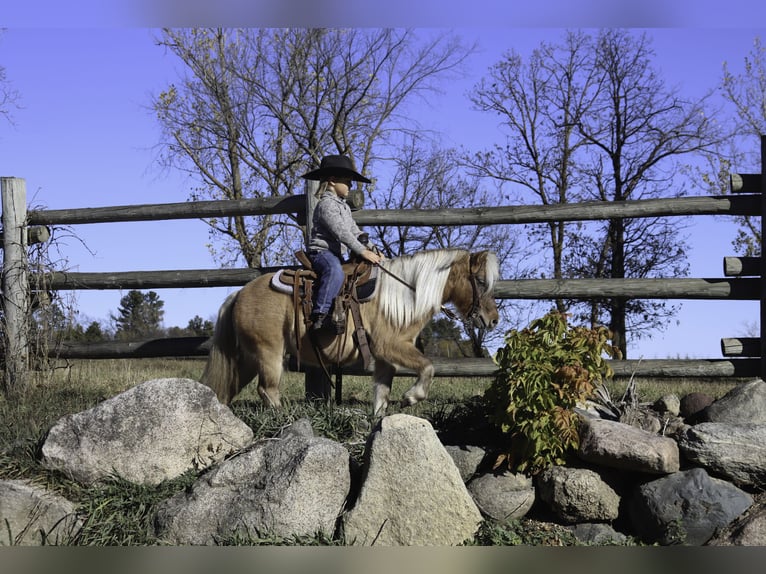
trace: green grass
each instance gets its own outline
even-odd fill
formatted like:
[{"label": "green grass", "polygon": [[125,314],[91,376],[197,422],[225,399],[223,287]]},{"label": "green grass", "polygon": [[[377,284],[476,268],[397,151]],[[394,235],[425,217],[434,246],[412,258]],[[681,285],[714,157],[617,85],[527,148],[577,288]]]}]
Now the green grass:
[{"label": "green grass", "polygon": [[[203,359],[143,359],[139,360],[87,360],[62,363],[49,370],[31,373],[28,390],[23,400],[10,402],[0,396],[0,479],[26,479],[59,493],[77,504],[86,526],[69,544],[87,546],[141,546],[158,544],[151,526],[157,504],[192,483],[198,475],[191,472],[155,487],[136,485],[115,478],[87,488],[56,472],[43,469],[39,462],[39,449],[46,433],[61,416],[83,411],[140,383],[157,378],[180,377],[198,380],[204,366]],[[361,462],[365,442],[374,421],[370,415],[372,390],[369,377],[343,377],[342,405],[328,406],[304,401],[304,375],[299,373],[286,373],[281,387],[284,401],[283,409],[264,409],[253,384],[246,388],[231,405],[234,413],[253,429],[256,438],[272,437],[297,419],[310,418],[315,433],[345,444],[354,460]],[[437,378],[432,385],[429,399],[402,412],[429,419],[445,443],[485,443],[502,437],[493,436],[477,399],[489,385],[490,380],[475,378]],[[479,545],[570,545],[576,543],[568,532],[551,526],[524,520],[501,526],[485,525],[472,543]],[[641,400],[650,401],[669,393],[683,394],[699,390],[719,398],[740,380],[636,380]],[[235,545],[336,545],[340,541],[326,538],[290,539],[238,535],[221,543]],[[396,377],[394,383],[389,414],[400,412],[397,400],[414,382],[413,377]],[[627,381],[614,381],[607,384],[614,399],[621,396]]]}]

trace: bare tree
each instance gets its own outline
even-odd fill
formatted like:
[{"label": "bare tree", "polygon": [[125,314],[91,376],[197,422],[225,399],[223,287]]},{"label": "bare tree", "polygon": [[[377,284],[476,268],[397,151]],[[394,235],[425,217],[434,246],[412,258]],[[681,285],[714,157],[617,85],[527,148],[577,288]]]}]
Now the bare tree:
[{"label": "bare tree", "polygon": [[[766,48],[762,43],[760,37],[755,37],[751,51],[744,57],[744,71],[739,74],[732,73],[728,64],[724,63],[721,89],[725,99],[734,106],[734,119],[731,138],[732,146],[728,151],[727,157],[721,162],[721,171],[725,177],[722,192],[728,191],[728,174],[732,166],[755,165],[760,171],[760,137],[766,133]],[[739,226],[738,232],[733,244],[738,253],[747,256],[760,256],[762,243],[760,217],[742,216],[734,218]]]},{"label": "bare tree", "polygon": [[[479,83],[471,99],[477,109],[499,116],[499,121],[507,130],[506,141],[487,152],[480,152],[467,160],[475,173],[512,186],[511,193],[518,189],[518,196],[506,195],[506,199],[520,201],[530,196],[544,205],[574,202],[582,198],[581,176],[577,171],[576,155],[585,142],[575,128],[587,112],[598,92],[598,79],[587,66],[591,53],[590,39],[581,32],[567,33],[562,45],[543,43],[535,50],[526,64],[518,53],[510,51],[490,69],[489,77]],[[550,271],[544,270],[539,273],[558,279],[563,278],[565,247],[573,226],[564,222],[552,222],[542,226],[531,226],[528,230],[532,243],[541,242],[550,250]],[[567,308],[566,301],[558,299],[555,306],[562,312]]]},{"label": "bare tree", "polygon": [[[580,32],[568,32],[560,46],[543,43],[526,64],[514,53],[491,69],[490,78],[479,85],[474,102],[481,109],[499,114],[508,130],[508,142],[487,154],[475,156],[473,163],[480,173],[511,184],[544,204],[586,200],[619,201],[680,194],[677,157],[707,150],[717,141],[714,126],[705,111],[706,98],[685,102],[675,90],[668,89],[652,67],[653,53],[646,35],[636,36],[624,30],[609,29],[593,37]],[[685,247],[677,222],[672,225],[661,219],[613,219],[603,224],[556,224],[548,226],[545,240],[551,252],[553,277],[643,277],[686,274]],[[583,309],[582,318],[593,324],[607,324],[613,332],[614,343],[627,355],[626,332],[641,336],[647,328],[658,328],[676,310],[662,302],[614,298],[595,302]],[[573,302],[557,301],[559,308],[570,308]]]},{"label": "bare tree", "polygon": [[[303,192],[304,183],[298,176],[315,165],[324,154],[339,153],[350,155],[359,171],[375,175],[378,158],[394,155],[398,135],[412,126],[400,116],[406,103],[437,88],[439,80],[458,70],[470,51],[451,33],[441,33],[423,40],[410,31],[339,29],[234,29],[194,29],[190,30],[164,30],[160,44],[168,48],[185,66],[186,76],[152,100],[164,132],[161,158],[166,164],[190,171],[200,184],[190,199],[230,199],[283,196]],[[233,264],[241,257],[251,267],[287,261],[302,233],[297,221],[290,217],[272,215],[208,220],[216,254],[224,263]]]},{"label": "bare tree", "polygon": [[[13,123],[12,109],[19,107],[20,96],[17,90],[14,89],[12,84],[8,78],[5,67],[0,64],[0,116],[6,119],[9,123]],[[0,41],[2,38],[2,34],[6,31],[0,27]]]},{"label": "bare tree", "polygon": [[[398,210],[448,208],[463,208],[497,204],[493,192],[475,176],[467,175],[458,150],[441,148],[429,138],[421,134],[413,133],[407,136],[394,162],[396,168],[388,191],[380,190],[372,199],[372,206]],[[530,273],[520,270],[523,259],[518,238],[512,226],[438,226],[428,227],[399,225],[394,221],[389,225],[378,225],[372,228],[376,243],[389,256],[430,248],[444,248],[455,247],[478,251],[484,249],[492,250],[497,256],[503,276],[523,277]],[[502,337],[502,333],[479,330],[466,323],[463,329],[470,341],[474,356],[482,356],[484,347]],[[508,301],[499,304],[500,315],[509,320],[513,307]]]},{"label": "bare tree", "polygon": [[[689,154],[701,154],[715,146],[719,138],[715,123],[705,108],[708,95],[692,101],[682,98],[677,90],[668,88],[652,66],[653,52],[646,34],[636,36],[624,30],[610,29],[601,32],[596,40],[594,66],[602,81],[599,101],[577,127],[590,146],[594,159],[590,173],[592,184],[600,199],[613,202],[682,194],[676,177],[680,170],[679,157]],[[599,271],[612,278],[686,275],[688,266],[685,262],[686,246],[681,238],[677,221],[672,224],[661,218],[628,220],[617,218],[610,220],[593,246],[597,257]],[[673,306],[658,302],[613,298],[603,306],[601,312],[608,314],[614,344],[627,356],[628,316],[639,319],[633,330],[634,334],[642,333],[638,326],[658,327],[662,320],[675,312]]]}]

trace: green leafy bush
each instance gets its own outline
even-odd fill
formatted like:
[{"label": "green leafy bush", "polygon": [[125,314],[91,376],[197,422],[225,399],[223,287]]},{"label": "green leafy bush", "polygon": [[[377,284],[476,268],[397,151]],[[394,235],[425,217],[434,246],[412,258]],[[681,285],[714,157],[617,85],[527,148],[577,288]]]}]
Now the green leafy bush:
[{"label": "green leafy bush", "polygon": [[511,437],[510,447],[497,462],[514,470],[535,474],[550,466],[564,464],[566,451],[579,447],[577,416],[573,409],[578,403],[591,396],[595,386],[613,374],[605,358],[615,356],[619,351],[610,344],[611,334],[605,326],[592,329],[568,326],[566,314],[553,310],[521,331],[511,330],[506,333],[505,346],[496,353],[494,360],[499,368],[484,396],[490,406],[490,421]]}]

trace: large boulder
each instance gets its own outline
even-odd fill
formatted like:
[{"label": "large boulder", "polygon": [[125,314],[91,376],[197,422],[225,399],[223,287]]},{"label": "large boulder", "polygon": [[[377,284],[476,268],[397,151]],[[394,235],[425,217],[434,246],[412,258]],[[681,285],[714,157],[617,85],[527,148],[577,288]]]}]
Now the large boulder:
[{"label": "large boulder", "polygon": [[748,423],[759,424],[766,424],[766,383],[759,378],[748,383],[737,385],[722,397],[704,409],[700,414],[700,422],[712,422],[738,424]]},{"label": "large boulder", "polygon": [[610,468],[653,474],[668,474],[678,471],[680,467],[678,446],[675,440],[642,430],[627,424],[614,421],[583,417],[580,432],[580,443],[578,454],[583,460]]},{"label": "large boulder", "polygon": [[762,486],[766,481],[766,424],[701,423],[687,429],[679,439],[679,447],[684,457],[696,466],[701,466],[712,474],[720,476],[740,486]]},{"label": "large boulder", "polygon": [[348,544],[386,546],[420,546],[457,545],[474,536],[482,519],[481,515],[469,493],[454,462],[440,442],[431,424],[427,420],[404,414],[395,414],[381,419],[371,434],[365,454],[366,461],[365,474],[355,506],[345,516],[343,522],[345,540]]},{"label": "large boulder", "polygon": [[619,513],[620,497],[601,477],[597,472],[588,469],[557,466],[553,466],[542,472],[538,477],[537,486],[539,497],[562,522],[569,524],[585,522],[610,522],[616,519]]},{"label": "large boulder", "polygon": [[50,430],[42,447],[42,462],[45,467],[62,471],[77,481],[88,484],[115,475],[133,483],[155,485],[178,476],[191,469],[203,470],[250,443],[253,437],[252,430],[219,401],[209,387],[188,379],[157,379],[138,385],[83,412],[62,417]]},{"label": "large boulder", "polygon": [[304,429],[284,434],[282,438],[260,441],[247,450],[225,461],[201,477],[191,488],[168,499],[159,507],[156,519],[157,538],[167,543],[186,545],[212,545],[237,537],[276,536],[286,538],[296,536],[333,535],[350,489],[349,453],[344,446],[325,438],[308,436]]},{"label": "large boulder", "polygon": [[715,537],[708,542],[709,545],[722,546],[758,546],[762,547],[766,546],[766,498],[762,497],[760,504],[754,505],[744,514],[733,522],[727,527],[717,533]]},{"label": "large boulder", "polygon": [[531,510],[536,498],[536,494],[532,479],[522,474],[506,473],[496,474],[485,474],[478,477],[469,483],[468,488],[483,515],[495,522],[501,523],[524,517]]},{"label": "large boulder", "polygon": [[663,544],[701,545],[706,543],[717,530],[725,527],[742,514],[753,504],[753,497],[728,482],[710,477],[703,468],[694,468],[651,481],[640,486],[630,501],[629,517],[634,529],[645,541]]},{"label": "large boulder", "polygon": [[72,541],[82,526],[82,521],[76,516],[76,506],[66,499],[23,480],[0,480],[0,546],[22,545],[29,546],[67,544]]}]

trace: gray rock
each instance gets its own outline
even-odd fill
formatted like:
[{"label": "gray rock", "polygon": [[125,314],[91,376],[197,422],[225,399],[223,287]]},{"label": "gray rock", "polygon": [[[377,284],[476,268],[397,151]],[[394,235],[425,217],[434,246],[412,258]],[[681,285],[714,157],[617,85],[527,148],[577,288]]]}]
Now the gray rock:
[{"label": "gray rock", "polygon": [[297,420],[285,428],[280,433],[280,437],[282,438],[293,435],[302,436],[306,438],[311,438],[315,436],[311,421],[307,418],[302,418]]},{"label": "gray rock", "polygon": [[711,473],[730,480],[739,486],[759,486],[766,483],[766,425],[755,424],[701,423],[687,429],[679,439],[679,447],[683,455],[691,462],[706,469]]},{"label": "gray rock", "polygon": [[42,447],[42,461],[45,468],[61,470],[77,481],[88,484],[114,475],[135,483],[155,485],[178,476],[191,469],[204,469],[252,442],[252,429],[235,417],[229,408],[221,404],[209,387],[188,379],[158,379],[141,384],[86,411],[64,417],[52,427]]},{"label": "gray rock", "polygon": [[719,533],[708,544],[714,546],[766,546],[766,502],[761,502],[760,506],[754,507],[733,522]]},{"label": "gray rock", "polygon": [[702,422],[713,422],[739,424],[745,423],[766,424],[766,383],[759,378],[748,383],[737,385],[722,397],[703,410],[699,417]]},{"label": "gray rock", "polygon": [[22,545],[29,546],[67,544],[72,541],[82,527],[82,521],[76,516],[76,506],[66,499],[23,480],[0,480],[0,546]]},{"label": "gray rock", "polygon": [[349,456],[347,450],[340,444],[325,438],[305,436],[299,433],[286,433],[284,438],[261,441],[202,476],[188,491],[173,496],[160,506],[156,520],[158,537],[165,542],[186,545],[211,545],[238,535],[244,538],[271,535],[289,538],[294,536],[333,535],[350,488]]},{"label": "gray rock", "polygon": [[547,469],[538,476],[537,485],[539,496],[556,516],[565,523],[594,522],[611,522],[619,516],[620,496],[594,471],[590,469],[555,466]]},{"label": "gray rock", "polygon": [[681,399],[678,398],[678,395],[665,395],[654,401],[652,408],[660,414],[666,414],[676,418],[681,411]]},{"label": "gray rock", "polygon": [[648,409],[639,407],[629,409],[619,416],[619,422],[629,425],[653,434],[659,433],[662,428],[662,423],[657,413]]},{"label": "gray rock", "polygon": [[522,474],[504,473],[500,474],[486,474],[478,477],[469,483],[468,488],[481,512],[491,520],[500,523],[524,517],[531,510],[536,498],[535,488],[532,479]]},{"label": "gray rock", "polygon": [[583,460],[611,468],[654,474],[666,474],[679,471],[679,448],[674,440],[651,433],[620,422],[597,419],[582,419],[578,454]]},{"label": "gray rock", "polygon": [[639,487],[630,501],[630,520],[635,530],[645,541],[663,544],[704,545],[717,530],[725,527],[749,508],[754,503],[751,496],[730,483],[710,477],[704,469],[694,468],[651,481]]},{"label": "gray rock", "polygon": [[628,541],[627,536],[615,530],[612,526],[602,523],[580,523],[569,527],[577,540],[584,544],[605,546],[610,545],[625,545]]},{"label": "gray rock", "polygon": [[452,459],[439,441],[430,423],[423,419],[404,414],[397,414],[381,418],[368,441],[366,453],[366,472],[356,504],[342,519],[346,544],[388,546],[416,546],[457,545],[474,536],[482,519]]},{"label": "gray rock", "polygon": [[683,397],[680,402],[680,416],[686,419],[693,419],[701,413],[706,408],[714,402],[714,398],[707,394],[699,392],[692,392]]},{"label": "gray rock", "polygon": [[459,471],[464,482],[468,481],[475,475],[480,464],[487,452],[482,448],[477,446],[463,445],[445,445],[446,450],[453,460]]}]

